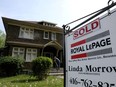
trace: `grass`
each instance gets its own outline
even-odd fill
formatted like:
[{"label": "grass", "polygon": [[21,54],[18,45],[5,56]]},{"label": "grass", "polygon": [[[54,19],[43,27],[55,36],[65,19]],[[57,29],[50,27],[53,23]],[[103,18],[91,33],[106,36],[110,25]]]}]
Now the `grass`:
[{"label": "grass", "polygon": [[29,75],[20,75],[11,77],[4,78],[0,78],[0,87],[63,87],[63,79],[59,78],[55,76],[47,76],[49,77],[45,80],[39,81],[34,77],[30,77]]}]

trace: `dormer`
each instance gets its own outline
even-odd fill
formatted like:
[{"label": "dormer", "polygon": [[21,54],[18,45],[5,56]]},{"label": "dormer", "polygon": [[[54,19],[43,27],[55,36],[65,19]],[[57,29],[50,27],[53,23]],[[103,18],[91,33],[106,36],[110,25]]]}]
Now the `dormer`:
[{"label": "dormer", "polygon": [[37,22],[40,24],[46,26],[55,27],[57,24],[45,21],[39,21],[41,22]]}]

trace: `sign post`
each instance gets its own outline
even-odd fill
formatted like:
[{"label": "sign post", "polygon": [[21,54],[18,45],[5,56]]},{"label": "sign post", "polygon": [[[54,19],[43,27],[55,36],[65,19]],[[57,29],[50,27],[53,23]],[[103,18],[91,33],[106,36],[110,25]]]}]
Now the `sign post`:
[{"label": "sign post", "polygon": [[105,15],[98,18],[97,18],[89,23],[77,29],[73,30],[65,35],[65,54],[66,62],[65,71],[67,71],[65,76],[66,76],[65,82],[66,85],[64,86],[69,87],[116,87],[116,23],[116,9],[115,9],[110,12],[110,16],[109,14],[105,14]]}]

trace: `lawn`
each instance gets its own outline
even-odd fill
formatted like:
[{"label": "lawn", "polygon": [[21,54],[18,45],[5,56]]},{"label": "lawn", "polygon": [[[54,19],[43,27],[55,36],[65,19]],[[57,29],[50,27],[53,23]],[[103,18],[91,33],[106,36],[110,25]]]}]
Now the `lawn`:
[{"label": "lawn", "polygon": [[59,78],[55,76],[50,76],[45,80],[39,81],[34,77],[32,77],[28,75],[20,75],[11,77],[4,78],[0,78],[0,87],[63,87],[63,79],[61,78]]}]

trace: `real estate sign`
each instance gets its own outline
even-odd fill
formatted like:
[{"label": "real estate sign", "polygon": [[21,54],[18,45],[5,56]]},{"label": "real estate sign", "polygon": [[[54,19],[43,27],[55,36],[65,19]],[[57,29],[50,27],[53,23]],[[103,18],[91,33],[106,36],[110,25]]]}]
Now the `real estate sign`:
[{"label": "real estate sign", "polygon": [[66,35],[65,35],[66,53],[66,71],[67,69],[66,76],[66,87],[116,87],[116,12],[115,12],[116,10],[113,10],[108,16],[108,14],[98,18],[83,26],[78,29],[76,29],[70,33]]}]

